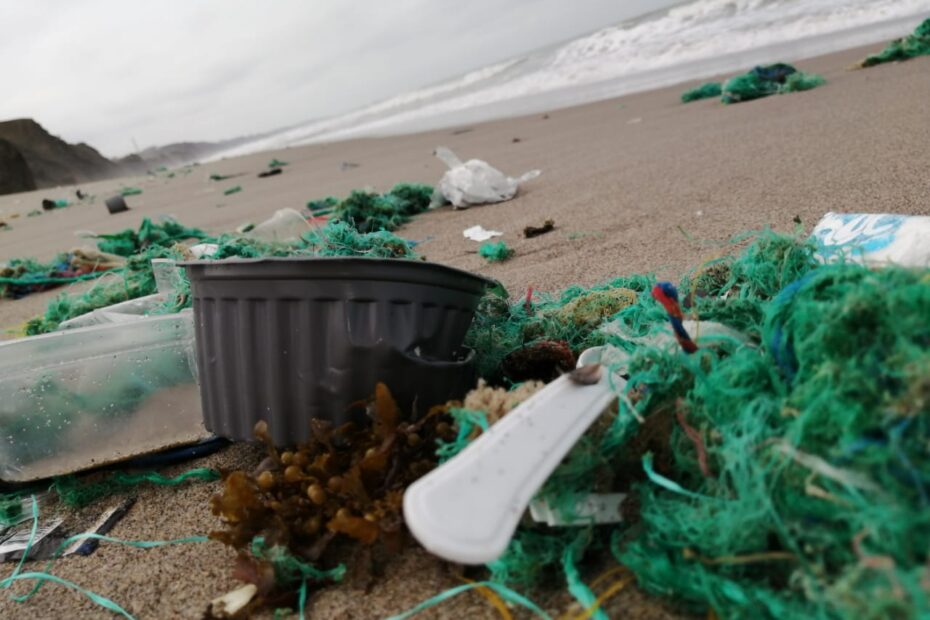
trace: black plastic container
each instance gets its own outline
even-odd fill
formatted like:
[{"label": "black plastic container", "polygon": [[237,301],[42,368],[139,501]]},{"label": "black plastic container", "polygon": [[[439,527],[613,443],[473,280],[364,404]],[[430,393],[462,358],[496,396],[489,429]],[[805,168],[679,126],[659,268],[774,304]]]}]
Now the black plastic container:
[{"label": "black plastic container", "polygon": [[388,385],[403,411],[421,416],[430,407],[461,396],[475,384],[473,353],[461,347],[481,296],[492,282],[471,273],[431,263],[403,260],[355,258],[266,258],[182,263],[187,269],[193,295],[198,367],[205,426],[215,434],[232,439],[251,440],[255,422],[266,420],[275,444],[290,445],[309,439],[311,418],[325,419],[337,425],[351,420],[350,405],[371,395],[377,382]]},{"label": "black plastic container", "polygon": [[130,210],[122,196],[114,196],[105,200],[105,204],[110,214],[116,214]]}]

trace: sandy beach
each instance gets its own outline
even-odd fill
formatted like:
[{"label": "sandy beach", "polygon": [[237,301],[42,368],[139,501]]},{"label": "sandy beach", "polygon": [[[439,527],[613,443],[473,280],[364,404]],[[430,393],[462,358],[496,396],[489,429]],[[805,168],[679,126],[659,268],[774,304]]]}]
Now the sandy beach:
[{"label": "sandy beach", "polygon": [[[111,233],[137,226],[144,217],[174,216],[182,223],[216,233],[261,220],[283,207],[303,208],[307,201],[366,187],[385,191],[398,182],[437,183],[445,166],[431,154],[435,146],[448,146],[463,159],[480,158],[514,176],[535,168],[543,171],[511,202],[457,211],[448,206],[422,214],[396,233],[418,242],[417,251],[431,260],[498,278],[514,296],[533,288],[553,293],[573,284],[590,285],[628,273],[649,272],[676,279],[692,267],[732,249],[725,241],[737,233],[769,227],[787,232],[799,225],[809,231],[825,212],[881,212],[930,215],[930,57],[858,71],[847,68],[880,45],[796,62],[801,70],[823,74],[829,82],[816,90],[727,106],[714,99],[681,105],[678,95],[692,83],[542,114],[402,136],[296,147],[193,166],[189,174],[109,180],[80,186],[96,201],[27,218],[44,198],[73,198],[74,187],[0,196],[0,215],[13,229],[0,231],[0,261],[20,256],[45,259],[85,243],[74,232]],[[104,544],[93,556],[59,560],[50,571],[117,602],[138,618],[201,618],[209,600],[238,586],[230,573],[234,552],[212,541],[144,550]],[[422,600],[461,583],[457,570],[414,546],[390,560],[383,577],[370,583],[354,578],[311,595],[307,618],[380,618],[406,610]],[[166,540],[208,533],[220,525],[208,506],[220,483],[194,484],[176,489],[140,489],[136,504],[110,535],[127,540]],[[110,615],[79,594],[49,583],[32,600],[21,604],[0,596],[0,618],[98,618]],[[613,618],[657,619],[689,617],[663,601],[628,587],[606,605]],[[517,252],[512,260],[491,266],[476,254],[477,244],[462,237],[462,230],[476,224],[504,232],[504,240]],[[41,312],[60,289],[0,303],[0,329],[8,339],[23,322]],[[498,614],[480,595],[470,592],[421,615],[425,618],[496,618]],[[252,467],[262,458],[257,448],[238,444],[204,459],[165,470],[168,475],[196,466],[223,468]],[[102,201],[123,186],[141,187],[143,194],[128,198],[130,212],[109,216]],[[556,616],[570,609],[571,598],[562,589],[528,594]],[[555,232],[524,240],[522,229],[553,218]],[[289,162],[282,175],[261,179],[256,177],[273,157]],[[609,565],[594,561],[585,575],[592,578]],[[220,182],[208,180],[211,173],[246,175]],[[86,510],[91,519],[104,508],[105,501]],[[225,197],[222,191],[237,184],[243,191]]]}]

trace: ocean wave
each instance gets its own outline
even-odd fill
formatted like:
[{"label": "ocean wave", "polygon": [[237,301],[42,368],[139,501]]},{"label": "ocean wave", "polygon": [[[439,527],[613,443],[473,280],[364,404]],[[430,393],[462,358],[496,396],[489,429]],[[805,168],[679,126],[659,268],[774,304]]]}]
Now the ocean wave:
[{"label": "ocean wave", "polygon": [[[584,100],[583,87],[607,83],[615,84],[614,89],[589,89],[588,100],[623,93],[623,80],[679,66],[689,66],[725,55],[730,55],[855,30],[867,30],[857,39],[837,39],[833,49],[827,44],[813,49],[821,54],[854,42],[869,43],[868,26],[930,14],[930,0],[695,0],[653,13],[523,56],[494,64],[441,83],[402,94],[346,114],[315,121],[242,146],[224,156],[303,143],[333,140],[385,133],[393,127],[414,129],[417,121],[441,117],[447,124],[455,121],[455,113],[569,89],[578,89],[577,101]],[[685,78],[670,73],[664,80],[668,83]],[[645,80],[630,83],[658,85]],[[876,36],[884,36],[886,32],[875,30]]]}]

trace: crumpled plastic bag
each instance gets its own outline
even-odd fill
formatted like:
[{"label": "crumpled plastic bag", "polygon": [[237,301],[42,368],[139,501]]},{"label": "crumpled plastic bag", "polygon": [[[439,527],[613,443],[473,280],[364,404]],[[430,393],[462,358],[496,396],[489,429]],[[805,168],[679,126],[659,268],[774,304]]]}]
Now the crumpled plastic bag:
[{"label": "crumpled plastic bag", "polygon": [[507,176],[484,161],[473,159],[463,163],[451,150],[445,147],[438,147],[434,154],[448,166],[449,170],[445,172],[439,183],[438,189],[443,198],[451,202],[456,209],[463,209],[473,205],[501,202],[512,199],[517,193],[519,185],[537,177],[541,174],[541,170],[532,170],[516,178]]}]

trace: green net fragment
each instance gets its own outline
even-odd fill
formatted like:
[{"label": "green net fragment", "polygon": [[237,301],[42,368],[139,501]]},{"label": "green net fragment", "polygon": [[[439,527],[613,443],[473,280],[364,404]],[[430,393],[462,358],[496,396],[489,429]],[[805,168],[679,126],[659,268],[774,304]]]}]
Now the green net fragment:
[{"label": "green net fragment", "polygon": [[193,239],[200,240],[205,239],[209,236],[199,229],[186,227],[171,218],[166,218],[160,223],[153,222],[148,218],[144,218],[137,231],[129,229],[113,234],[97,235],[99,249],[104,252],[127,257],[135,255],[152,246],[168,247],[179,241]]},{"label": "green net fragment", "polygon": [[719,97],[722,93],[722,84],[719,82],[709,82],[688,90],[681,94],[681,99],[682,103],[687,103],[703,99]]},{"label": "green net fragment", "polygon": [[911,59],[920,56],[930,55],[930,17],[918,25],[912,34],[892,41],[885,49],[878,53],[867,57],[860,63],[860,67],[869,67],[880,64]]},{"label": "green net fragment", "polygon": [[499,262],[503,262],[511,258],[514,254],[514,250],[508,247],[504,241],[492,242],[483,243],[479,248],[478,252],[481,257],[492,263]]},{"label": "green net fragment", "polygon": [[389,192],[382,194],[366,191],[355,190],[341,202],[332,197],[309,202],[308,207],[314,215],[329,214],[329,220],[345,222],[361,233],[369,233],[381,231],[393,231],[407,222],[414,216],[428,210],[434,189],[428,185],[401,183],[393,187]]},{"label": "green net fragment", "polygon": [[[607,342],[632,353],[624,399],[588,431],[550,477],[539,496],[569,515],[575,502],[590,493],[627,492],[623,524],[565,530],[522,524],[504,556],[489,565],[494,580],[522,587],[539,586],[561,569],[579,602],[590,598],[583,583],[573,582],[584,550],[609,546],[648,591],[670,597],[698,612],[731,618],[913,618],[930,614],[926,577],[930,546],[930,405],[930,270],[891,267],[875,271],[855,264],[822,265],[814,258],[814,245],[800,238],[765,232],[738,256],[716,260],[690,273],[678,287],[687,318],[713,319],[750,335],[749,342],[729,342],[692,354],[637,339],[664,327],[665,315],[647,293],[606,319],[583,340]],[[470,338],[479,355],[482,374],[502,373],[498,338],[476,338],[482,331],[513,335],[516,326],[541,339],[569,338],[576,346],[586,332],[576,320],[574,339],[543,299],[528,303],[484,302]],[[628,282],[631,291],[648,289],[648,282]]]},{"label": "green net fragment", "polygon": [[120,192],[121,196],[126,197],[138,195],[142,194],[143,190],[139,188],[133,187],[123,187]]},{"label": "green net fragment", "polygon": [[136,474],[117,472],[102,479],[90,482],[83,481],[74,475],[59,477],[54,479],[52,486],[64,504],[72,507],[79,508],[86,506],[98,500],[143,484],[150,484],[175,487],[191,481],[211,482],[220,479],[220,474],[214,470],[206,468],[195,468],[174,477],[167,477],[156,472],[147,472]]},{"label": "green net fragment", "polygon": [[783,63],[777,63],[772,65],[758,66],[747,73],[733,77],[724,83],[722,91],[722,101],[727,104],[738,103],[766,97],[777,94],[783,94],[813,89],[824,84],[825,80],[822,76],[800,72],[793,66]]}]

